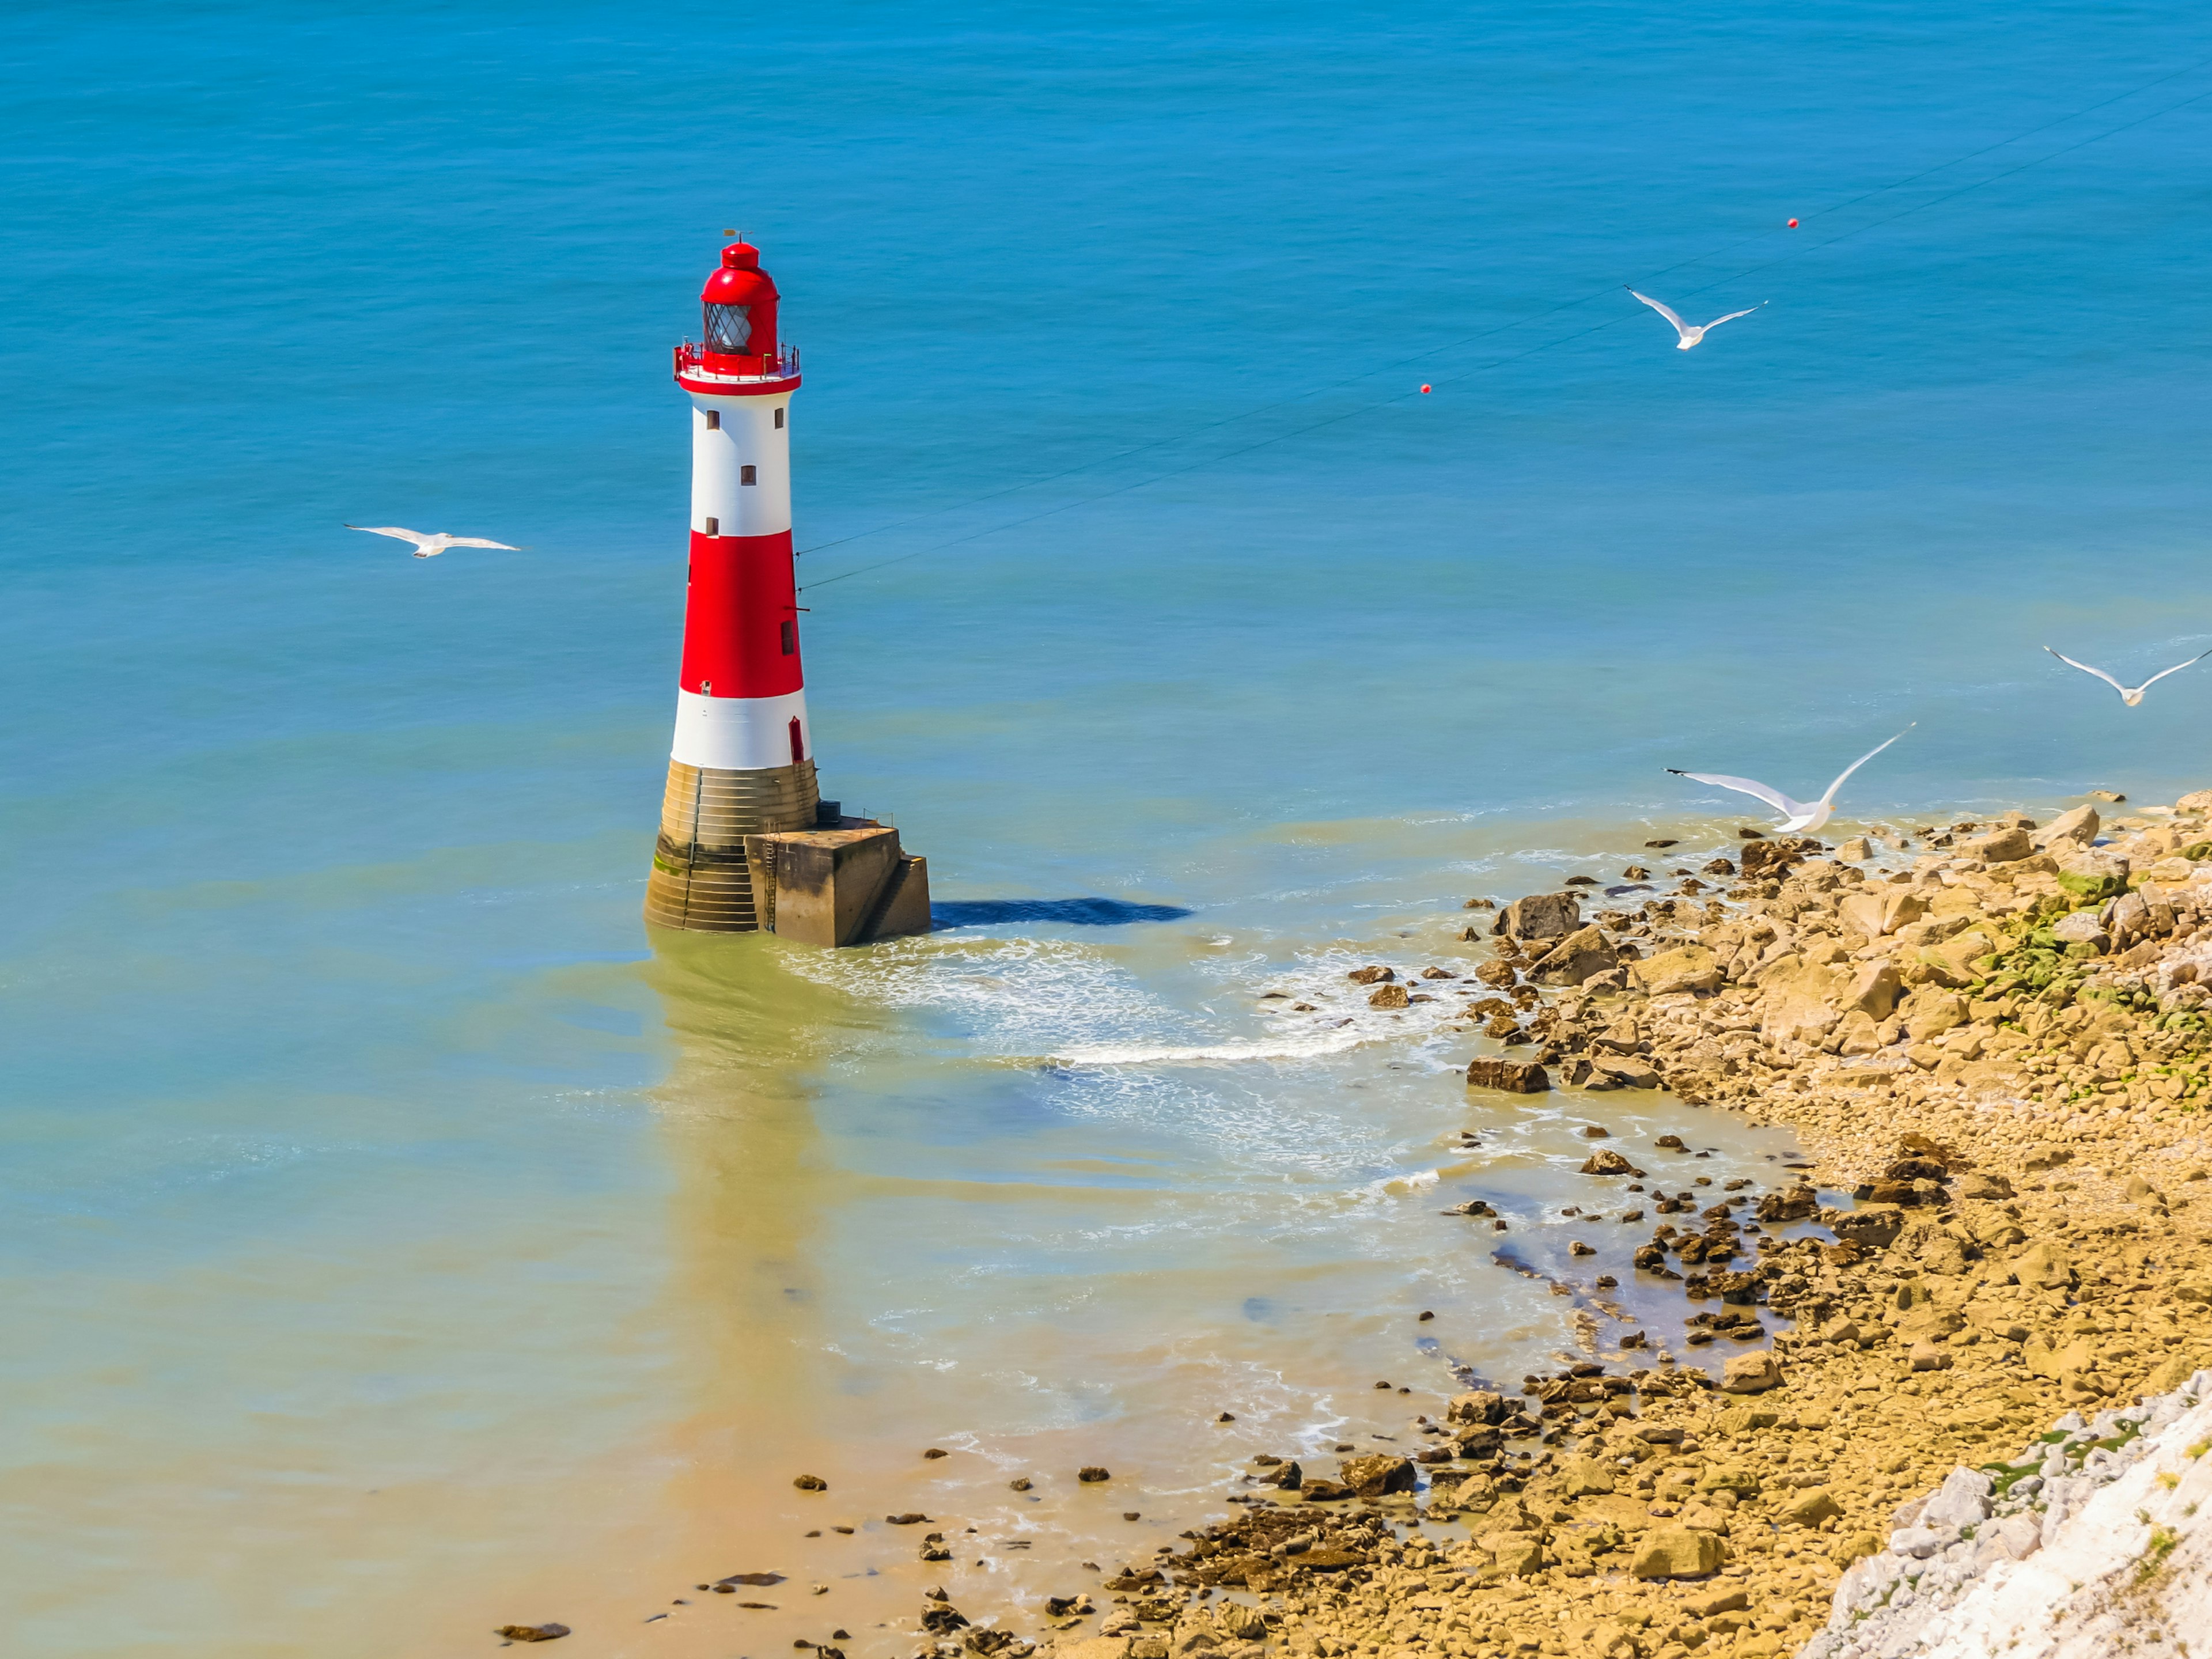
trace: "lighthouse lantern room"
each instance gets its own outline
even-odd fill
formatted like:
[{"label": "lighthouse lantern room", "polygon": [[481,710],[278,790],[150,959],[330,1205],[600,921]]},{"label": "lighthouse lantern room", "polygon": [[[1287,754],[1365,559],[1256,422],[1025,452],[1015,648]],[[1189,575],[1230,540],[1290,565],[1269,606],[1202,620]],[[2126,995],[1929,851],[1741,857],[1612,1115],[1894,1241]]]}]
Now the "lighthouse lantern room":
[{"label": "lighthouse lantern room", "polygon": [[645,909],[650,924],[697,932],[773,931],[817,944],[848,945],[928,928],[926,862],[901,850],[896,829],[840,814],[836,803],[820,801],[804,686],[791,513],[787,413],[800,381],[799,354],[778,337],[778,291],[750,244],[729,245],[702,293],[703,341],[677,348],[674,376],[692,402],[692,487],[687,584],[674,744]]}]

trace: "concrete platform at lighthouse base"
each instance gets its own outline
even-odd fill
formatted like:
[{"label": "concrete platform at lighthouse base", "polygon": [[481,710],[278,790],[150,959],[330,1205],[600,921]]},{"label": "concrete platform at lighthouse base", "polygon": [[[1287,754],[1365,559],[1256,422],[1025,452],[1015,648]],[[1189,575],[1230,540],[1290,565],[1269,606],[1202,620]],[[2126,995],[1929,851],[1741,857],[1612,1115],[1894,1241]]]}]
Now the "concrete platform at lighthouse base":
[{"label": "concrete platform at lighthouse base", "polygon": [[929,930],[927,861],[902,849],[896,828],[842,814],[837,802],[819,800],[813,763],[736,771],[702,769],[672,760],[644,907],[648,925],[686,931],[738,933],[767,931],[811,944],[840,947]]},{"label": "concrete platform at lighthouse base", "polygon": [[926,859],[902,852],[896,830],[870,820],[840,817],[811,830],[747,836],[744,848],[763,926],[781,937],[823,946],[842,946],[928,931],[930,918]]}]

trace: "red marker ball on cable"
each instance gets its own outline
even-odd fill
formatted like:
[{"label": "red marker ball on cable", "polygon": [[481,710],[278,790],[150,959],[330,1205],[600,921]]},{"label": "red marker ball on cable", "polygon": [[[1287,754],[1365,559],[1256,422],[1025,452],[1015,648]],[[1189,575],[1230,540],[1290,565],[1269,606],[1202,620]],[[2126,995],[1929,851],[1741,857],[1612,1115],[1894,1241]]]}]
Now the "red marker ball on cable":
[{"label": "red marker ball on cable", "polygon": [[1791,218],[1787,222],[1788,228],[1795,228],[1799,227],[1799,220],[1796,218]]},{"label": "red marker ball on cable", "polygon": [[1424,394],[1429,394],[1431,391],[1431,384],[1424,383],[1419,389],[1420,392]]}]

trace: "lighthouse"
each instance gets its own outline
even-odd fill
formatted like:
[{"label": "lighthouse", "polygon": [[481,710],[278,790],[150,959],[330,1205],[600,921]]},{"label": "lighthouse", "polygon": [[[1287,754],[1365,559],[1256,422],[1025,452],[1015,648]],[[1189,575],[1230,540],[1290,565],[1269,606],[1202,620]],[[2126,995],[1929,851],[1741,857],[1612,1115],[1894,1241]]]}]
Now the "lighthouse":
[{"label": "lighthouse", "polygon": [[846,815],[821,799],[805,697],[793,536],[788,418],[800,380],[799,353],[778,335],[779,291],[750,243],[730,244],[702,292],[702,340],[676,348],[674,377],[690,403],[692,464],[687,574],[674,740],[644,911],[648,924],[692,932],[774,932],[811,943],[843,945],[928,929],[926,862],[901,850],[896,828]]}]

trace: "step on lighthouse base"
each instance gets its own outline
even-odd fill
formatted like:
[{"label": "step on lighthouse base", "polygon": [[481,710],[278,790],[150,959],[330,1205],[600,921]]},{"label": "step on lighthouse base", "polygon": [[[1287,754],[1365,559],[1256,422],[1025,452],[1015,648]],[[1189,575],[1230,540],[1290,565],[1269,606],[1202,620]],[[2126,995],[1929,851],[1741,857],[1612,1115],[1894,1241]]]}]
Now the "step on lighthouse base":
[{"label": "step on lighthouse base", "polygon": [[687,931],[772,932],[803,943],[839,947],[929,930],[927,860],[902,850],[896,829],[871,820],[843,817],[836,803],[820,801],[813,763],[807,761],[787,767],[728,771],[672,762],[645,905],[645,918],[650,925]]}]

